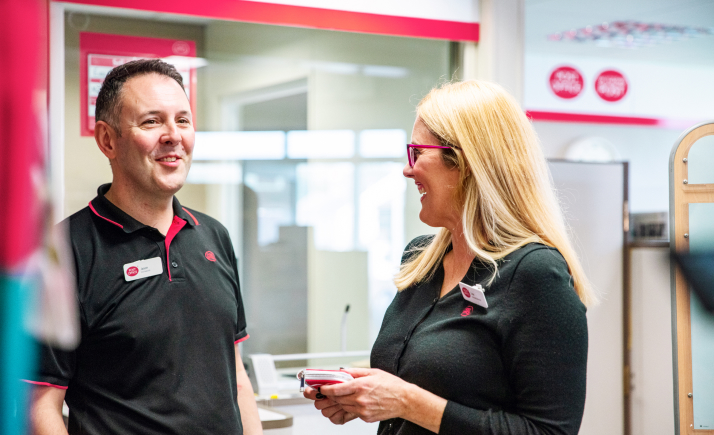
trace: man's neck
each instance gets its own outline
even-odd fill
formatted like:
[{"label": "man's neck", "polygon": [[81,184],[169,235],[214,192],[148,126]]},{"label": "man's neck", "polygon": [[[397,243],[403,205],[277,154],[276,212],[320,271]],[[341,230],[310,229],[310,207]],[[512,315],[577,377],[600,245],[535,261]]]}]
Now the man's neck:
[{"label": "man's neck", "polygon": [[166,236],[174,217],[173,206],[173,195],[164,197],[157,197],[153,195],[147,195],[140,192],[136,192],[117,183],[113,183],[109,190],[105,193],[105,198],[130,216],[143,224],[153,227]]}]

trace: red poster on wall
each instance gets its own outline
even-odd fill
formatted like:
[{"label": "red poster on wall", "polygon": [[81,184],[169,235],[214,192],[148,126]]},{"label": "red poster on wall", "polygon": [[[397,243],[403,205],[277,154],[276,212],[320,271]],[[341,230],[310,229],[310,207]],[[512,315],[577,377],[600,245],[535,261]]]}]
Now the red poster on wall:
[{"label": "red poster on wall", "polygon": [[174,65],[183,78],[184,86],[190,102],[195,122],[196,112],[196,104],[195,41],[190,41],[82,32],[80,36],[80,84],[81,136],[93,136],[95,121],[94,115],[96,99],[104,79],[111,69],[132,60],[144,58],[161,58]]}]

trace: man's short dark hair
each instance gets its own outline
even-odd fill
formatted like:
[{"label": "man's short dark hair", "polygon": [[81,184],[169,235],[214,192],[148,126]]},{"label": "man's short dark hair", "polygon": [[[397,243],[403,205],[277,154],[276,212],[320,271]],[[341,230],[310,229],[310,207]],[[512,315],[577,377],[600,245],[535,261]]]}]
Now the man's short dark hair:
[{"label": "man's short dark hair", "polygon": [[95,117],[96,121],[103,121],[110,125],[120,137],[121,133],[119,120],[122,108],[121,93],[124,83],[129,79],[133,77],[152,73],[162,75],[173,79],[184,89],[182,77],[178,72],[173,65],[167,63],[159,59],[141,59],[128,62],[112,69],[106,77],[97,97],[96,104]]}]

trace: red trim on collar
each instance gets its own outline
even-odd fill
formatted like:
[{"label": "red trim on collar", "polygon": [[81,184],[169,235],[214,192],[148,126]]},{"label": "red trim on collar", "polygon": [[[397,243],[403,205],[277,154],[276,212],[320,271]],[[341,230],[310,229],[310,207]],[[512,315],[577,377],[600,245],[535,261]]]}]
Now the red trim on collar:
[{"label": "red trim on collar", "polygon": [[69,388],[66,386],[62,386],[49,383],[45,382],[39,382],[22,379],[21,379],[23,382],[36,385],[52,387],[64,390],[66,390]]},{"label": "red trim on collar", "polygon": [[188,211],[185,207],[182,207],[183,210],[192,218],[195,223],[195,225],[200,225],[200,224],[192,213]]},{"label": "red trim on collar", "polygon": [[94,214],[103,219],[123,229],[123,227],[122,225],[107,218],[102,216],[97,212],[93,206],[91,201],[90,200],[89,205],[90,209],[94,212]]},{"label": "red trim on collar", "polygon": [[171,282],[171,266],[169,254],[169,250],[171,242],[178,232],[185,226],[187,222],[177,216],[174,216],[172,223],[166,235],[165,241],[166,253],[166,263],[169,279]]}]

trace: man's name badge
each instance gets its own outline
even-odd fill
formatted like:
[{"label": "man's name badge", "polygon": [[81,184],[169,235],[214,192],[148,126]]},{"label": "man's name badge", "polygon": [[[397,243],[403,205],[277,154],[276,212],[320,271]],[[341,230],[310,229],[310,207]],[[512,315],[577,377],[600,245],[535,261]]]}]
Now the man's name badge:
[{"label": "man's name badge", "polygon": [[150,259],[142,260],[123,265],[124,275],[125,279],[127,282],[161,274],[163,271],[162,262],[160,257],[156,257]]},{"label": "man's name badge", "polygon": [[460,282],[459,284],[463,297],[468,301],[488,309],[488,304],[485,297],[483,288],[480,284],[476,284],[476,286],[471,286]]}]

